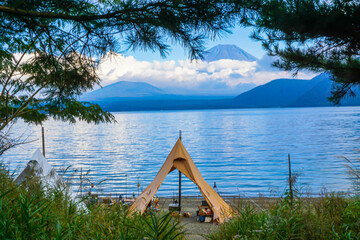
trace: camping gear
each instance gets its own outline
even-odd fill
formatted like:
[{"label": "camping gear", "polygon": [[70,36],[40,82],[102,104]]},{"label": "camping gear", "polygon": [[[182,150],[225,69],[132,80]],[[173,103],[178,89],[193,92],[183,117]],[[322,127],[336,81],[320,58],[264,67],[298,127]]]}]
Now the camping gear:
[{"label": "camping gear", "polygon": [[[199,210],[197,212],[198,217],[199,215],[199,221],[202,222],[211,222],[213,219],[213,213],[209,206],[207,205],[205,206],[202,205],[198,206]],[[200,221],[200,219],[204,219],[204,221]],[[210,219],[210,221],[206,221],[206,219]],[[204,218],[201,218],[202,217]]]},{"label": "camping gear", "polygon": [[179,213],[174,211],[175,212],[171,212],[170,216],[173,217],[177,218],[180,217]]},{"label": "camping gear", "polygon": [[183,212],[185,213],[182,213],[182,217],[189,218],[191,217],[191,213],[187,212]]},{"label": "camping gear", "polygon": [[173,203],[170,203],[169,206],[169,211],[179,211],[180,214],[180,205],[177,198],[176,200],[173,196]]},{"label": "camping gear", "polygon": [[174,170],[177,169],[183,174],[196,184],[204,198],[209,205],[213,213],[213,219],[220,223],[224,222],[224,221],[232,216],[233,210],[203,178],[200,173],[192,159],[179,138],[168,156],[166,160],[154,179],[138,197],[130,209],[130,212],[135,211],[142,213],[146,210],[146,206],[148,205],[152,198],[156,193],[159,188],[167,175]]},{"label": "camping gear", "polygon": [[155,211],[159,211],[160,210],[159,201],[160,201],[158,197],[156,196],[152,198],[151,203],[151,209]]},{"label": "camping gear", "polygon": [[169,211],[179,211],[179,204],[177,203],[171,203],[173,204],[169,204]]}]

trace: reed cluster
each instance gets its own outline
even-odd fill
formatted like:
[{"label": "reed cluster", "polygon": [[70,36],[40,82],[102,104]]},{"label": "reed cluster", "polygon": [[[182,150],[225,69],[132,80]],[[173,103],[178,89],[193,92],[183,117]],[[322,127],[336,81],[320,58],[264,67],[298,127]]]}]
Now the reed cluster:
[{"label": "reed cluster", "polygon": [[2,165],[0,168],[0,239],[115,239],[182,239],[184,235],[182,228],[178,222],[166,214],[150,212],[144,215],[128,214],[127,208],[120,204],[115,204],[110,206],[98,205],[93,205],[85,207],[72,199],[61,186],[49,188],[43,186],[40,179],[33,177],[21,185],[16,184],[6,168]]},{"label": "reed cluster", "polygon": [[235,217],[228,222],[221,225],[217,231],[209,235],[204,237],[209,240],[216,239],[322,239],[326,240],[333,239],[360,239],[360,200],[359,196],[352,196],[341,194],[329,194],[318,198],[304,197],[300,197],[295,194],[292,200],[289,190],[285,196],[269,204],[266,208],[262,209],[249,203],[244,204],[239,208]]}]

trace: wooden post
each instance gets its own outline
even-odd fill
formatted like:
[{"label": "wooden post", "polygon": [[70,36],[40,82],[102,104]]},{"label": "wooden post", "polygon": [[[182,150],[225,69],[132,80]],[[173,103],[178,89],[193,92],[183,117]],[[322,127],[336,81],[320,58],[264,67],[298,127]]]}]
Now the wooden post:
[{"label": "wooden post", "polygon": [[42,127],[42,141],[43,155],[45,158],[45,140],[44,131],[44,127]]},{"label": "wooden post", "polygon": [[291,202],[290,203],[292,207],[293,199],[293,195],[292,184],[292,180],[291,167],[290,154],[288,154],[288,158],[289,172],[289,186],[290,196],[290,200]]},{"label": "wooden post", "polygon": [[179,202],[178,200],[179,208],[179,215],[181,211],[181,173],[179,170]]},{"label": "wooden post", "polygon": [[126,191],[125,198],[127,198],[127,174],[125,174],[126,180]]}]

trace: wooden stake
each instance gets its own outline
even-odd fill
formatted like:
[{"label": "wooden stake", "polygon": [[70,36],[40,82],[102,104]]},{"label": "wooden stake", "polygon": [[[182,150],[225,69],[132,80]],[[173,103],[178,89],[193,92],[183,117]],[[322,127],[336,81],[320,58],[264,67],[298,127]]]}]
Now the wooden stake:
[{"label": "wooden stake", "polygon": [[44,127],[42,127],[42,141],[43,155],[45,158],[45,140],[44,131]]}]

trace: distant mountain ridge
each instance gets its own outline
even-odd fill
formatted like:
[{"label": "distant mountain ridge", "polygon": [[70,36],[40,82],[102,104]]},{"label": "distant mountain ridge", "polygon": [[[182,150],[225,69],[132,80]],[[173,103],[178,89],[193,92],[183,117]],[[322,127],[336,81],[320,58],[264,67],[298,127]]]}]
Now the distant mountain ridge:
[{"label": "distant mountain ridge", "polygon": [[[320,82],[324,81],[324,82],[332,84],[327,74],[323,74],[316,77],[311,80],[284,79],[277,79],[269,82],[269,83],[256,87],[253,89],[238,96],[234,99],[239,106],[254,107],[282,107],[293,106],[295,102],[299,106],[303,104],[298,99],[303,96]],[[317,104],[318,103],[312,102],[311,105]]]},{"label": "distant mountain ridge", "polygon": [[330,106],[331,104],[327,99],[331,94],[332,86],[332,82],[330,79],[330,74],[321,74],[312,79],[313,83],[313,84],[312,88],[307,91],[290,104],[290,106],[297,107],[301,107],[322,106]]},{"label": "distant mountain ridge", "polygon": [[[326,99],[331,95],[332,83],[329,74],[323,73],[310,80],[278,79],[272,81],[266,84],[256,87],[251,90],[241,94],[234,98],[206,98],[199,96],[186,96],[165,94],[162,90],[144,83],[135,83],[135,85],[148,87],[148,92],[144,91],[143,97],[110,97],[94,100],[92,102],[100,104],[105,110],[112,111],[136,111],[159,110],[175,110],[198,109],[218,109],[241,108],[260,108],[283,107],[305,107],[328,106],[334,106]],[[342,101],[342,105],[347,106],[355,106],[360,105],[360,97],[346,99]],[[92,92],[96,95],[96,91]]]},{"label": "distant mountain ridge", "polygon": [[233,60],[246,61],[252,62],[253,61],[257,61],[257,58],[240,48],[235,45],[218,45],[206,51],[204,55],[204,60],[208,62],[216,61],[224,59],[229,59]]},{"label": "distant mountain ridge", "polygon": [[85,94],[82,97],[83,100],[89,101],[98,100],[102,100],[110,98],[118,98],[141,97],[153,97],[163,95],[167,95],[163,90],[156,87],[150,84],[143,82],[138,82],[121,81],[114,83],[93,91]]},{"label": "distant mountain ridge", "polygon": [[304,80],[282,79],[278,79],[270,82],[264,85],[259,86],[253,89],[238,96],[234,99],[239,106],[250,107],[283,107],[294,101],[305,92],[310,89],[313,84],[309,81]]},{"label": "distant mountain ridge", "polygon": [[[265,108],[270,107],[309,107],[332,106],[334,105],[326,99],[331,96],[332,84],[331,75],[327,73],[323,73],[310,80],[279,79],[278,79],[257,87],[249,91],[239,95],[234,100],[236,105],[240,107]],[[360,105],[360,95],[354,98],[347,98],[341,101],[341,105],[348,106]]]}]

